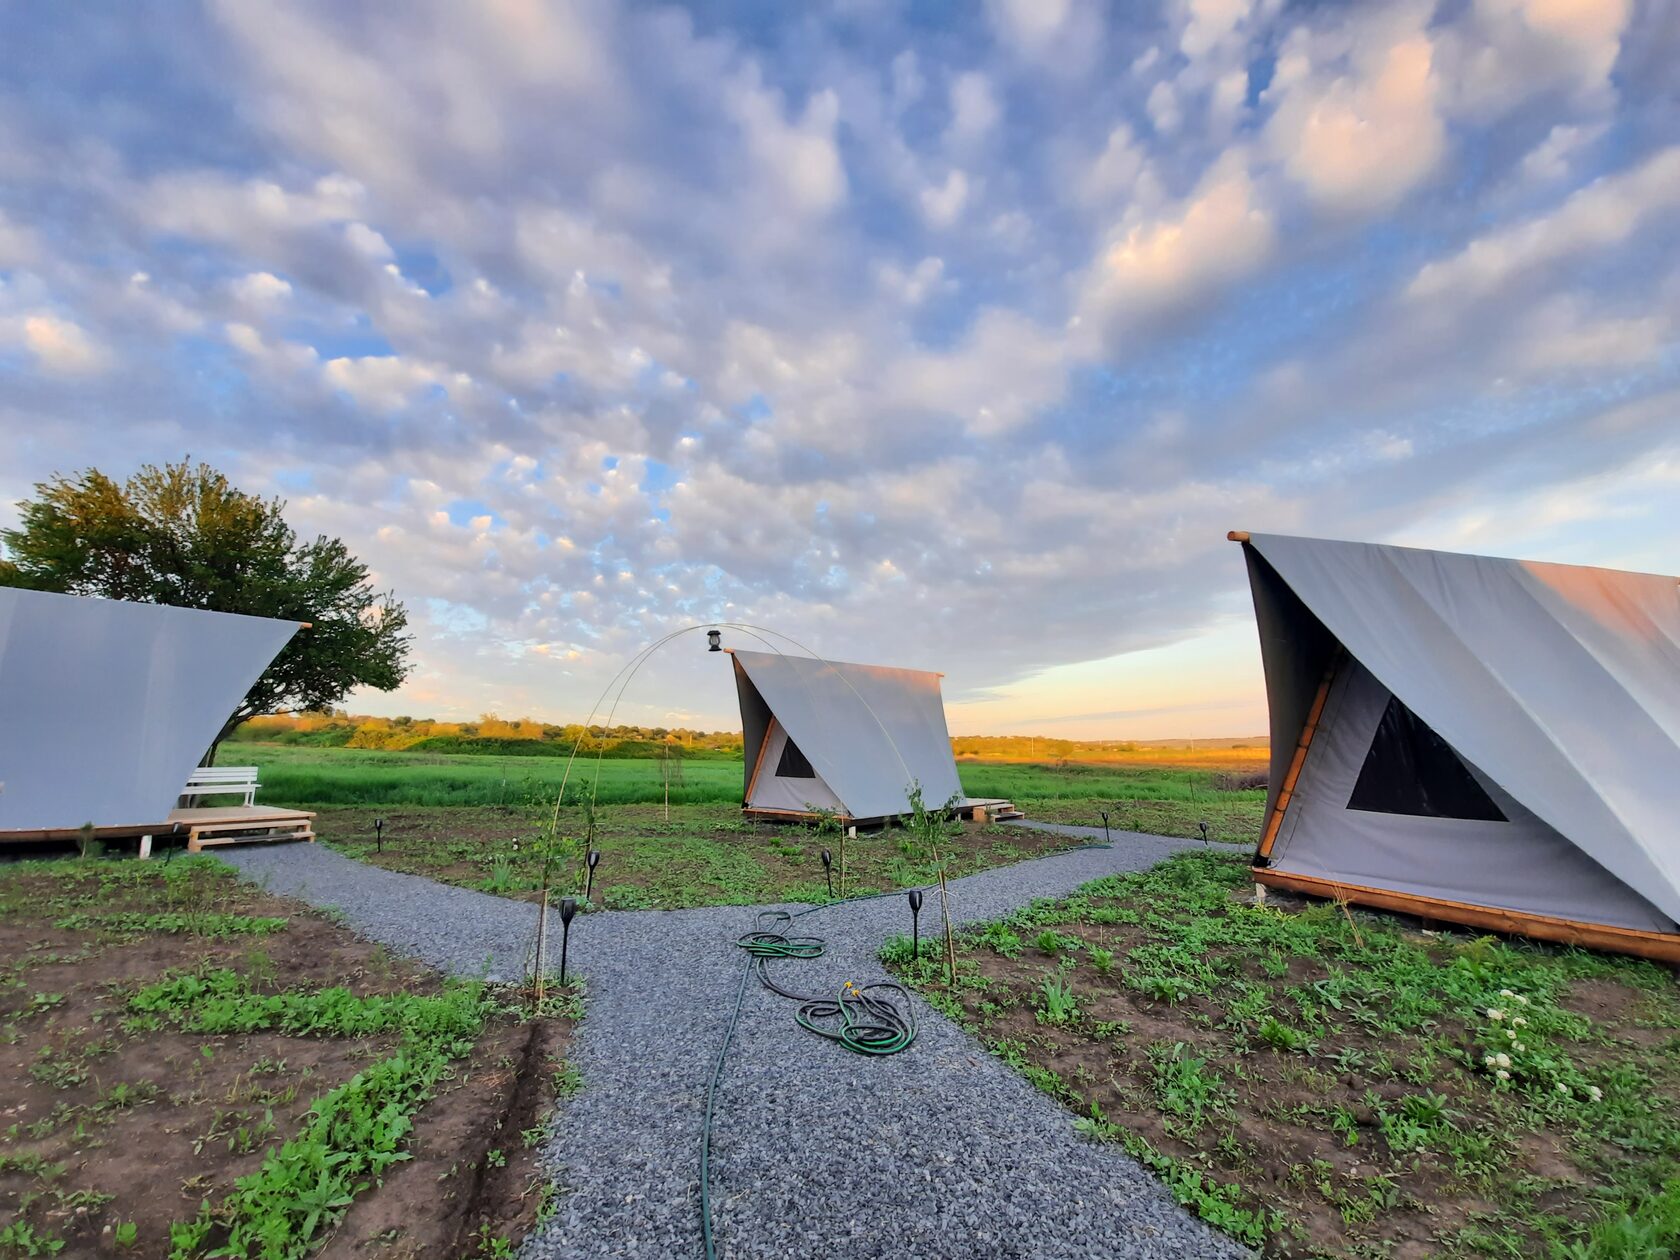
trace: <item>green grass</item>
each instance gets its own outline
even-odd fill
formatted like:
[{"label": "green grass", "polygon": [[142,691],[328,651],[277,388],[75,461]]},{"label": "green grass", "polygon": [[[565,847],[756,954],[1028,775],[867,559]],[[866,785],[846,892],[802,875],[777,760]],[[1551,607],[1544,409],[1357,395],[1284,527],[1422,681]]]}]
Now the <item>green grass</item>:
[{"label": "green grass", "polygon": [[[354,1202],[411,1157],[414,1130],[430,1097],[492,1064],[491,1022],[501,1032],[534,1014],[514,1007],[515,994],[480,982],[433,980],[302,911],[289,915],[210,856],[185,856],[169,861],[60,860],[15,862],[0,867],[0,1058],[19,1102],[0,1134],[0,1257],[129,1249],[174,1260],[211,1256],[298,1260],[312,1252]],[[137,1130],[112,1128],[137,1115],[158,1114],[165,1133],[138,1189],[108,1156],[123,1157]],[[537,1017],[579,1017],[580,989],[554,990]],[[477,1117],[490,1139],[503,1109],[487,1096]],[[254,1037],[303,1062],[277,1056],[247,1061]],[[186,1151],[178,1134],[196,1134],[207,1119],[210,1127]],[[520,1211],[517,1186],[501,1208]],[[182,1204],[172,1189],[177,1184],[192,1196]]]},{"label": "green grass", "polygon": [[[565,759],[441,754],[242,743],[228,749],[222,759],[259,765],[263,803],[304,808],[331,805],[392,806],[523,806],[554,797],[566,771]],[[1100,810],[1109,810],[1112,828],[1195,836],[1198,822],[1208,821],[1213,838],[1250,844],[1258,833],[1265,791],[1222,791],[1220,773],[1212,770],[994,763],[959,763],[959,775],[968,796],[1012,799],[1036,818],[1098,827]],[[600,773],[596,799],[602,805],[659,803],[665,795],[658,760],[608,757],[599,761],[579,756],[566,789],[569,801],[590,790]],[[684,762],[683,783],[671,789],[672,804],[738,804],[743,784],[740,760],[710,759]]]},{"label": "green grass", "polygon": [[1158,1174],[1186,1205],[1242,1241],[1285,1256],[1375,1256],[1404,1239],[1428,1255],[1546,1257],[1556,1260],[1654,1260],[1680,1252],[1680,1012],[1673,977],[1649,962],[1467,934],[1425,935],[1400,919],[1317,903],[1288,909],[1238,900],[1250,877],[1236,854],[1185,853],[1148,872],[1096,881],[1065,900],[1042,902],[960,938],[957,984],[947,989],[939,962],[912,963],[896,941],[882,957],[1032,1082],[1070,1107],[1087,1136],[1119,1143]]}]

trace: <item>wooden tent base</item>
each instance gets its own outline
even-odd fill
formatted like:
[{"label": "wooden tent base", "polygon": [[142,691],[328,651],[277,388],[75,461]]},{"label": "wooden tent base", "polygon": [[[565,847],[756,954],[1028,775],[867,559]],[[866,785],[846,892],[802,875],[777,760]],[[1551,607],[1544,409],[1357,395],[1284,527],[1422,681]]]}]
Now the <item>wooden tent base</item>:
[{"label": "wooden tent base", "polygon": [[1262,867],[1253,868],[1254,880],[1266,886],[1448,922],[1591,949],[1634,955],[1680,966],[1680,935],[1603,925],[1356,885]]}]

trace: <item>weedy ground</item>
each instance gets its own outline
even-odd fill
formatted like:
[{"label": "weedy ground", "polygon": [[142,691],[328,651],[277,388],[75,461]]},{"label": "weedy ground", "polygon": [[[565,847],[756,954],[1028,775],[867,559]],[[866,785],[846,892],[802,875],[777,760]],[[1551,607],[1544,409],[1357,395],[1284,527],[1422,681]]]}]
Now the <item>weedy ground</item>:
[{"label": "weedy ground", "polygon": [[[746,821],[737,806],[672,805],[668,822],[660,805],[602,806],[596,813],[596,846],[602,854],[593,885],[594,904],[611,909],[668,909],[712,905],[823,901],[829,892],[820,853],[828,848],[836,897],[929,883],[936,877],[931,855],[905,828],[866,831],[843,843],[838,827]],[[323,842],[359,860],[505,896],[535,900],[541,884],[544,811],[484,808],[402,808],[384,812],[362,809],[322,809],[314,825]],[[1083,843],[1082,839],[1012,827],[964,825],[950,843],[951,877],[1058,851]],[[565,807],[561,819],[563,859],[551,875],[551,896],[578,894],[586,887],[582,838],[588,825],[573,807]],[[374,825],[377,817],[385,820],[382,852]]]},{"label": "weedy ground", "polygon": [[1433,934],[1399,918],[1276,898],[1256,907],[1245,862],[1231,854],[1186,853],[1146,873],[1108,878],[960,937],[957,982],[947,989],[943,959],[910,960],[907,940],[889,943],[884,958],[1036,1085],[1067,1105],[1088,1137],[1118,1143],[1156,1172],[1183,1203],[1235,1237],[1274,1255],[1367,1257],[1482,1256],[1658,1260],[1680,1251],[1680,1001],[1672,973],[1648,962],[1445,931]]},{"label": "weedy ground", "polygon": [[580,997],[566,992],[535,1017],[512,1008],[510,995],[475,982],[448,982],[394,959],[322,916],[239,884],[229,869],[207,857],[166,861],[63,860],[0,865],[0,1168],[0,1256],[98,1255],[298,1257],[327,1240],[326,1252],[395,1256],[506,1254],[545,1208],[551,1191],[535,1167],[535,1143],[556,1094],[573,1084],[562,1057]]}]

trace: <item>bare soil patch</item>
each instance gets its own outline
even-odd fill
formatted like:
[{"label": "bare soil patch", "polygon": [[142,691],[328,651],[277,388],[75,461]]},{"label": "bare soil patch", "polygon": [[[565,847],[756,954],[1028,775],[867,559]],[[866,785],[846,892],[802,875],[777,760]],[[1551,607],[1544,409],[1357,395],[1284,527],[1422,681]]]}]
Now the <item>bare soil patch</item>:
[{"label": "bare soil patch", "polygon": [[[92,860],[0,865],[0,1079],[10,1082],[0,1102],[0,1254],[169,1256],[172,1228],[223,1202],[239,1178],[259,1172],[271,1152],[301,1132],[315,1102],[396,1053],[402,1037],[392,1029],[350,1036],[335,1028],[254,1027],[251,1031],[207,1033],[180,1019],[137,1011],[134,998],[170,976],[235,976],[234,1011],[276,995],[344,990],[350,1000],[438,995],[447,987],[440,978],[363,941],[319,913],[245,886],[214,860],[177,858],[171,862]],[[563,1015],[525,1021],[491,1003],[479,1037],[419,1108],[405,1146],[413,1154],[358,1196],[342,1227],[317,1231],[332,1253],[348,1247],[358,1254],[457,1254],[460,1241],[487,1223],[493,1234],[517,1237],[535,1216],[533,1153],[518,1136],[547,1114],[571,1021]],[[445,1156],[463,1171],[458,1189],[421,1176]],[[491,1150],[503,1152],[494,1175],[479,1175]],[[219,1244],[215,1230],[199,1250]]]}]

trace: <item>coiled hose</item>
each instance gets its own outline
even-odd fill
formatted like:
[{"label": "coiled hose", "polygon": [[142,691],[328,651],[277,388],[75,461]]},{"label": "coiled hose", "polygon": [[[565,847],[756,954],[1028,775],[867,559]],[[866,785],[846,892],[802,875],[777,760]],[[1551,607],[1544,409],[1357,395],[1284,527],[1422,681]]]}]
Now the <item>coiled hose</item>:
[{"label": "coiled hose", "polygon": [[[770,975],[767,964],[774,958],[815,959],[823,954],[826,943],[818,936],[790,936],[786,931],[795,919],[837,905],[901,895],[908,889],[862,895],[816,905],[795,912],[767,911],[759,913],[754,929],[736,942],[748,955],[735,996],[734,1006],[708,1082],[700,1148],[700,1210],[706,1260],[716,1260],[717,1252],[713,1235],[709,1163],[717,1087],[740,1017],[749,978],[756,972],[764,987],[802,1004],[794,1017],[801,1026],[858,1053],[880,1057],[901,1051],[912,1043],[917,1029],[908,995],[900,985],[884,982],[857,987],[849,981],[831,998],[800,994],[777,985]],[[894,991],[902,1001],[901,1007],[886,995]]]}]

